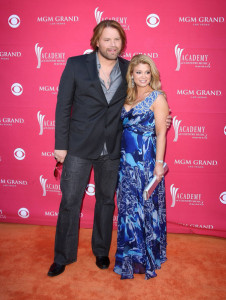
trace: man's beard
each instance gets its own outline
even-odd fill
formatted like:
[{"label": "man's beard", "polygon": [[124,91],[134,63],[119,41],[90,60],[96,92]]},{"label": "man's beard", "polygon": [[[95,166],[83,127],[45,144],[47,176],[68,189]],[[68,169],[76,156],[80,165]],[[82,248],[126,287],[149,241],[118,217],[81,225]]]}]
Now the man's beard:
[{"label": "man's beard", "polygon": [[110,60],[116,60],[118,56],[120,53],[121,52],[117,49],[119,48],[117,48],[115,53],[113,54],[111,54],[106,51],[104,52],[100,50],[102,49],[98,48],[98,51],[102,57],[103,56],[105,59]]}]

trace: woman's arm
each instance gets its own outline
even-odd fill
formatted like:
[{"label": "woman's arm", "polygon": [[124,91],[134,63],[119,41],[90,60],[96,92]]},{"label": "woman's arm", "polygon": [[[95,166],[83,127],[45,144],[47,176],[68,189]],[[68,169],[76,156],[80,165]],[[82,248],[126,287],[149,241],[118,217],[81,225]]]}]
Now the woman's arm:
[{"label": "woman's arm", "polygon": [[166,134],[167,130],[166,125],[166,119],[169,114],[169,110],[167,102],[164,96],[163,95],[159,95],[155,101],[152,106],[152,108],[154,112],[156,131],[156,162],[154,171],[154,175],[156,175],[158,181],[161,181],[163,174],[164,176],[163,163],[165,153],[166,143]]}]

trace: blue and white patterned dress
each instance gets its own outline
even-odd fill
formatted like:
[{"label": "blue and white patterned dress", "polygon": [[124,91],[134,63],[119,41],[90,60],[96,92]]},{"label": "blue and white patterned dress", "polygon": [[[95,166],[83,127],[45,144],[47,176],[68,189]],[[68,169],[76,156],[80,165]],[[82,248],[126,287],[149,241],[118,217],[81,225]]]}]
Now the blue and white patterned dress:
[{"label": "blue and white patterned dress", "polygon": [[154,114],[150,107],[160,93],[159,91],[154,91],[141,102],[128,112],[123,107],[121,115],[123,123],[123,131],[121,145],[121,155],[119,173],[119,178],[117,192],[118,214],[118,232],[116,258],[114,271],[121,275],[121,279],[129,279],[134,277],[133,274],[145,273],[145,280],[157,276],[155,270],[161,268],[161,264],[166,261],[166,215],[164,178],[158,185],[148,201],[143,199],[143,190],[152,177],[155,165],[156,149],[156,139]]}]

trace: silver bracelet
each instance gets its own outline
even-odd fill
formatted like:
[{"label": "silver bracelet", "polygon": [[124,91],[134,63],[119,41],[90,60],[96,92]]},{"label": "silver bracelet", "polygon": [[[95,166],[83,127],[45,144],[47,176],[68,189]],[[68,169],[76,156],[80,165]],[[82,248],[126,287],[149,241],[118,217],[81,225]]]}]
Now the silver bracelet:
[{"label": "silver bracelet", "polygon": [[155,161],[163,164],[165,162],[162,160],[157,160]]}]

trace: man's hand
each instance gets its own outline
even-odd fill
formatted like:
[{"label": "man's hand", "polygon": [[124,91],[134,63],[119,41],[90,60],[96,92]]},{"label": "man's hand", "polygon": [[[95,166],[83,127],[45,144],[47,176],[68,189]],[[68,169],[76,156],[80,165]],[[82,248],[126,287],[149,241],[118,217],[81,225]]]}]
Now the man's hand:
[{"label": "man's hand", "polygon": [[[167,129],[169,129],[172,123],[172,116],[169,114],[166,119],[166,125]],[[171,113],[171,109],[169,109],[169,113]]]},{"label": "man's hand", "polygon": [[54,150],[54,156],[57,161],[61,163],[63,163],[67,154],[67,150]]}]

